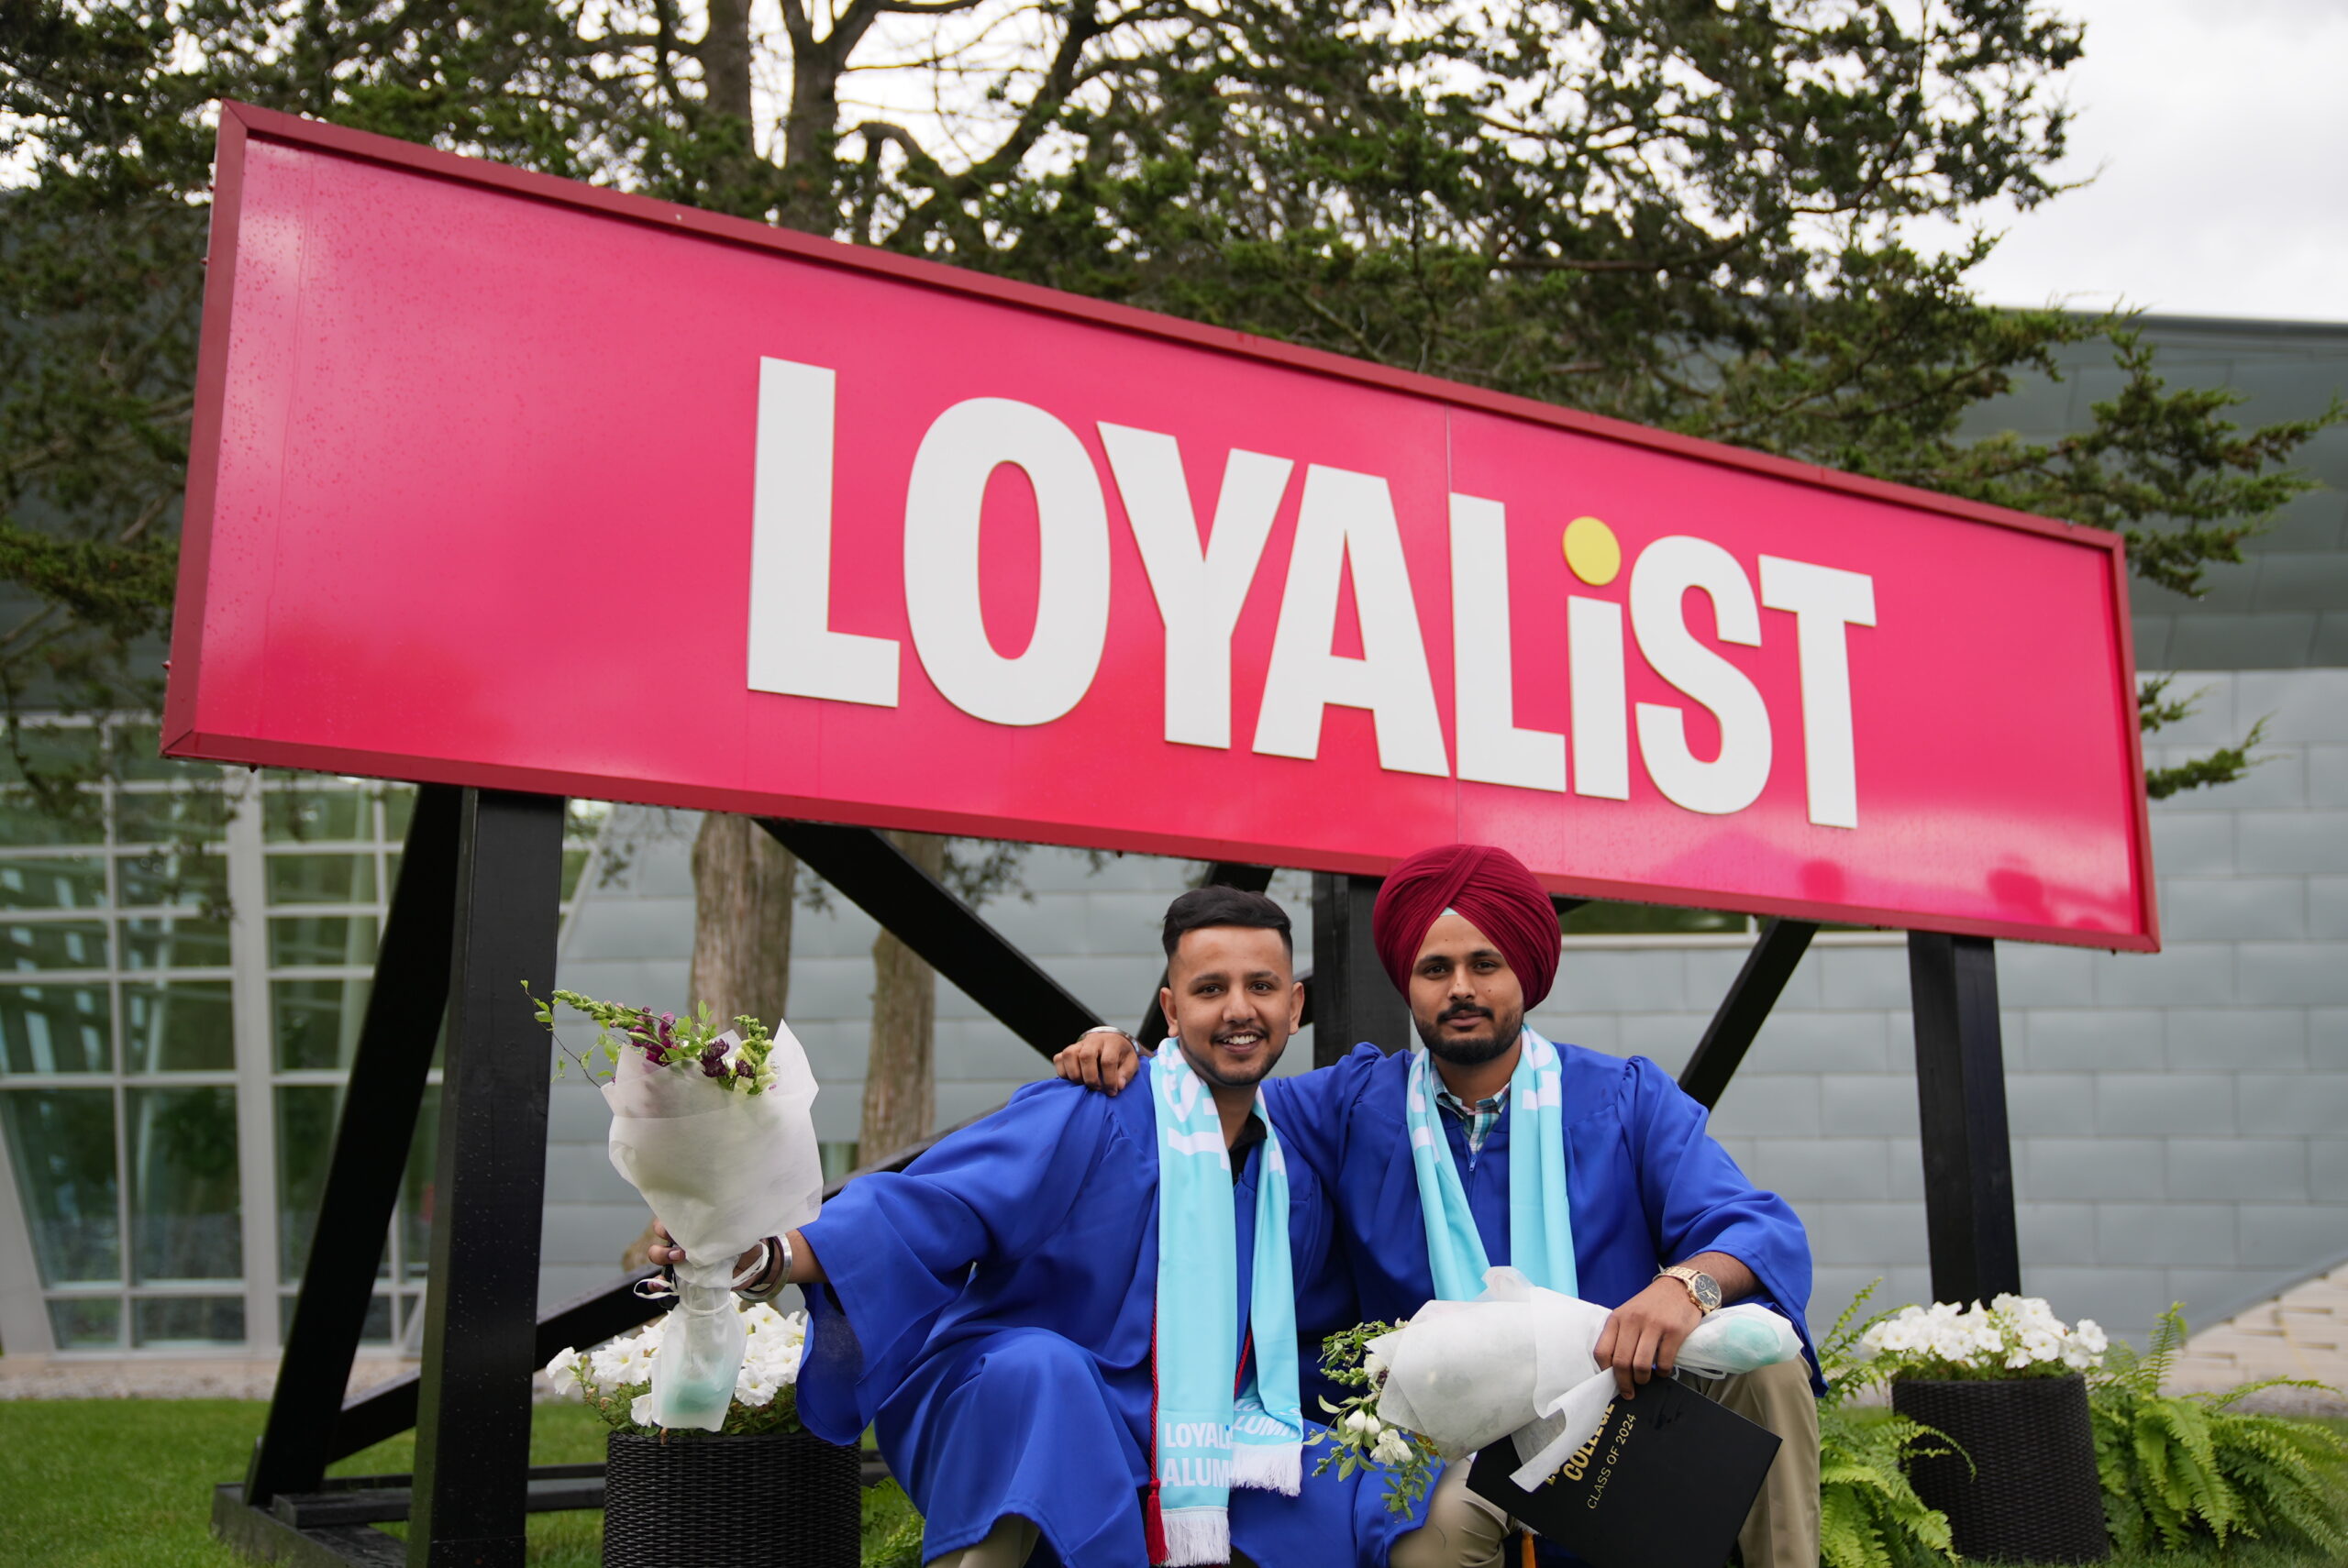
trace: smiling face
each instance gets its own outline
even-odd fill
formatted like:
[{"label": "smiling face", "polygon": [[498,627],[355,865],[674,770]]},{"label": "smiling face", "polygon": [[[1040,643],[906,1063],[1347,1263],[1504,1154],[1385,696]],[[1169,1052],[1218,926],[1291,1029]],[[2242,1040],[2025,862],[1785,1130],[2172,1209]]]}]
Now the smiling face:
[{"label": "smiling face", "polygon": [[1214,924],[1183,932],[1168,964],[1168,984],[1161,989],[1160,1001],[1168,1027],[1193,1069],[1213,1087],[1238,1088],[1255,1085],[1269,1072],[1300,1023],[1303,999],[1286,943],[1275,929]]},{"label": "smiling face", "polygon": [[1479,1066],[1501,1056],[1516,1043],[1524,1024],[1523,984],[1495,945],[1461,915],[1446,910],[1428,930],[1411,971],[1409,999],[1416,1030],[1434,1057],[1462,1066]]}]

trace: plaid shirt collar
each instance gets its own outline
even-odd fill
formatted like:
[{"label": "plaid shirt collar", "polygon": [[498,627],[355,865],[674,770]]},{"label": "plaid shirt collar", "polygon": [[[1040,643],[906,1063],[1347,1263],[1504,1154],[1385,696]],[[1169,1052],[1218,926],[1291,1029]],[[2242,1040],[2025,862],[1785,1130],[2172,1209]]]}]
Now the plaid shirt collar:
[{"label": "plaid shirt collar", "polygon": [[1470,1154],[1479,1153],[1482,1144],[1500,1118],[1506,1102],[1509,1090],[1505,1086],[1498,1095],[1475,1102],[1468,1102],[1445,1088],[1438,1088],[1436,1098],[1440,1110],[1464,1122]]}]

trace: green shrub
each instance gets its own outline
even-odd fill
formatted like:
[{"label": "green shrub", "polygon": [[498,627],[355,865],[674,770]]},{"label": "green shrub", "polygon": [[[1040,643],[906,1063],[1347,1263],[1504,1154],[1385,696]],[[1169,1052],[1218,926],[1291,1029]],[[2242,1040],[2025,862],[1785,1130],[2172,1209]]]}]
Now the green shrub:
[{"label": "green shrub", "polygon": [[1871,1284],[1846,1309],[1817,1349],[1829,1390],[1821,1399],[1821,1560],[1822,1568],[1919,1568],[1956,1563],[1946,1516],[1926,1505],[1911,1485],[1901,1462],[1912,1452],[1939,1452],[1941,1434],[1911,1419],[1876,1410],[1853,1410],[1848,1398],[1878,1379],[1855,1353],[1860,1336],[1873,1320],[1858,1321],[1858,1313],[1876,1287]]},{"label": "green shrub", "polygon": [[889,1479],[862,1492],[860,1568],[922,1568],[923,1519],[894,1479]]},{"label": "green shrub", "polygon": [[2127,1554],[2226,1543],[2232,1536],[2250,1536],[2280,1544],[2304,1544],[2336,1559],[2348,1559],[2348,1495],[2342,1490],[2348,1441],[2320,1423],[2239,1409],[2238,1401],[2259,1389],[2283,1386],[2320,1389],[2324,1386],[2289,1378],[2254,1382],[2220,1395],[2165,1395],[2160,1390],[2187,1331],[2179,1306],[2171,1306],[2143,1354],[2115,1342],[2090,1386],[2090,1404],[2108,1525],[2115,1546]]}]

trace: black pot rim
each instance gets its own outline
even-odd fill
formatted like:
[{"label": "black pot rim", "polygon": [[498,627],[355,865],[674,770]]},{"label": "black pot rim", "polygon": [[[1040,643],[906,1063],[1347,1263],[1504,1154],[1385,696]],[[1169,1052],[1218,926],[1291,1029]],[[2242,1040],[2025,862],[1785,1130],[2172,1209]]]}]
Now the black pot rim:
[{"label": "black pot rim", "polygon": [[2054,1386],[2085,1383],[2085,1374],[2076,1369],[2059,1376],[2027,1376],[1988,1378],[1938,1379],[1898,1377],[1889,1380],[1891,1387],[1907,1386],[1944,1388],[1997,1386],[2009,1387],[2019,1386],[2041,1385]]},{"label": "black pot rim", "polygon": [[673,1444],[658,1436],[611,1429],[607,1433],[607,1440],[662,1448],[676,1447],[693,1447],[713,1444],[738,1444],[805,1440],[824,1441],[803,1429],[800,1430],[742,1434],[698,1432],[690,1437],[681,1437]]}]

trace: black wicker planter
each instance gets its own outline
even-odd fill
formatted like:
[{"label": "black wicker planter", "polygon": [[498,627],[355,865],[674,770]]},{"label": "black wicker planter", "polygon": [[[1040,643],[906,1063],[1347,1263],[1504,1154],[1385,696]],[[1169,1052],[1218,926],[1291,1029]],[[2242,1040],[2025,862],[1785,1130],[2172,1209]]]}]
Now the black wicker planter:
[{"label": "black wicker planter", "polygon": [[857,1452],[802,1432],[746,1437],[679,1437],[669,1441],[615,1431],[608,1436],[603,1568],[709,1568],[736,1563],[768,1568],[859,1568],[860,1462]]},{"label": "black wicker planter", "polygon": [[1922,1500],[1949,1516],[1955,1551],[1966,1558],[2027,1562],[2104,1562],[2110,1554],[2084,1378],[2075,1374],[2066,1377],[1969,1381],[1897,1380],[1891,1386],[1895,1411],[1946,1434],[1973,1462],[1955,1454],[1911,1458],[1908,1474]]}]

